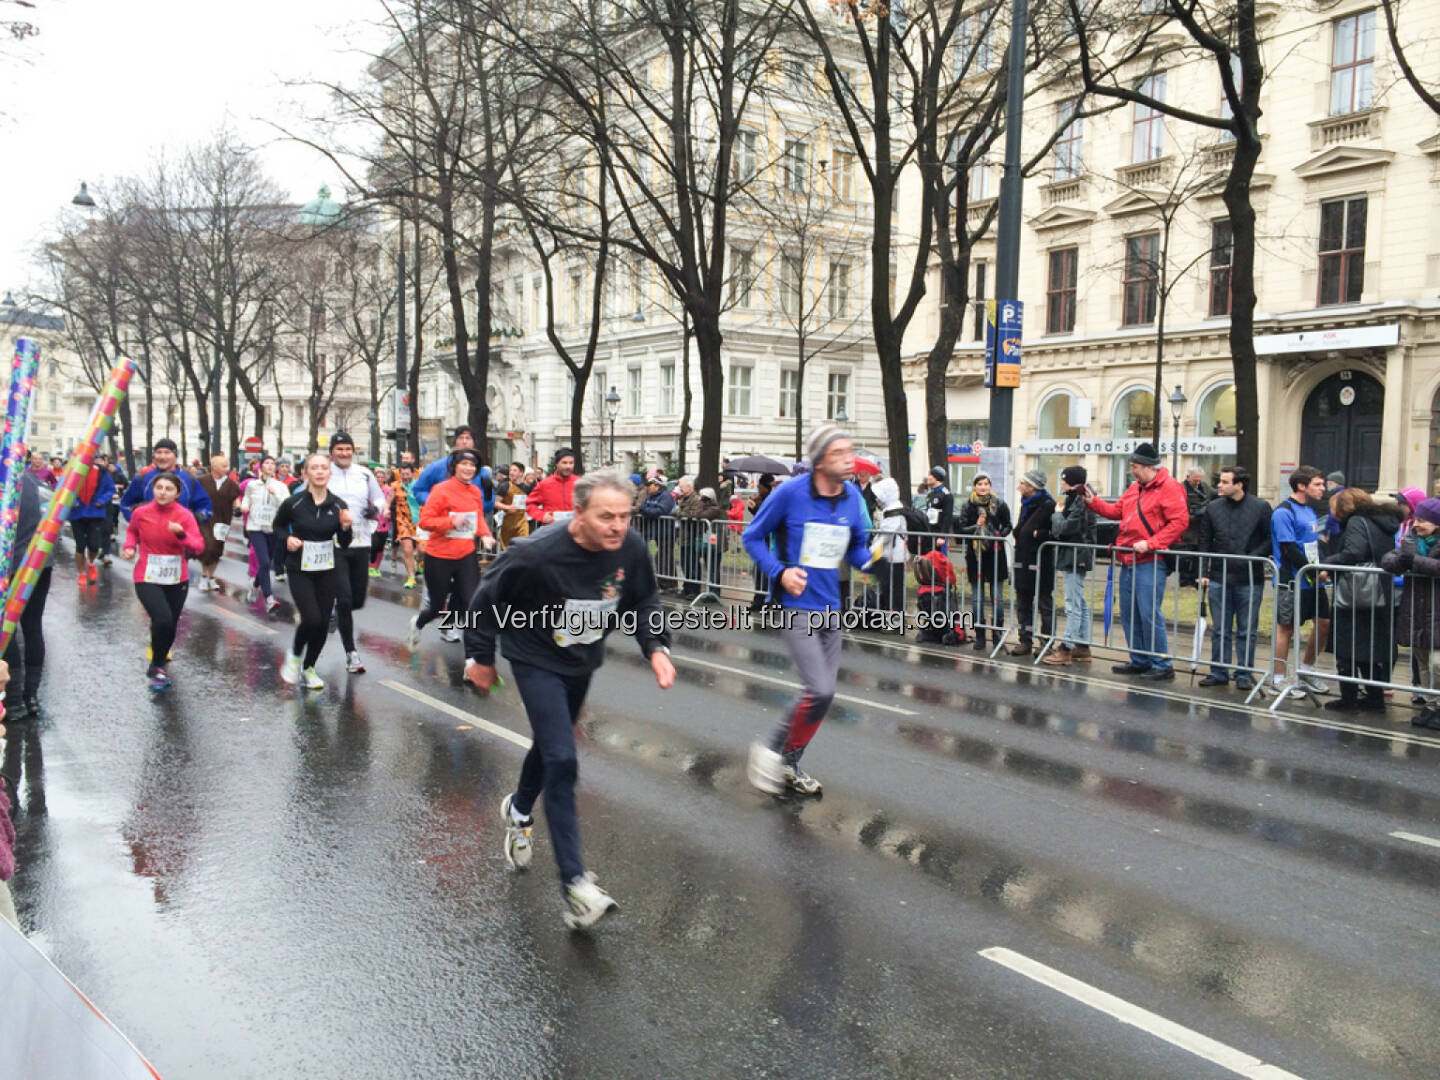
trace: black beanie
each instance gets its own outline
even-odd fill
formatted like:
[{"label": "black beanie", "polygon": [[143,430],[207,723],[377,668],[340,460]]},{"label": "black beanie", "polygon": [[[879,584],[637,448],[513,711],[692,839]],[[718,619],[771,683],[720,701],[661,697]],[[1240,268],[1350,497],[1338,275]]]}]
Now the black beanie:
[{"label": "black beanie", "polygon": [[937,465],[930,469],[930,475],[942,484],[946,484],[948,479],[945,470],[942,466]]},{"label": "black beanie", "polygon": [[462,460],[467,458],[473,462],[478,470],[481,466],[479,455],[472,449],[464,448],[451,452],[447,464],[447,474],[451,476],[455,475],[457,464]]},{"label": "black beanie", "polygon": [[1132,452],[1129,459],[1130,463],[1158,469],[1163,463],[1161,458],[1152,444],[1147,442],[1142,442]]},{"label": "black beanie", "polygon": [[1061,473],[1061,477],[1064,482],[1069,485],[1074,486],[1084,485],[1087,480],[1087,471],[1083,466],[1073,465],[1063,469]]}]

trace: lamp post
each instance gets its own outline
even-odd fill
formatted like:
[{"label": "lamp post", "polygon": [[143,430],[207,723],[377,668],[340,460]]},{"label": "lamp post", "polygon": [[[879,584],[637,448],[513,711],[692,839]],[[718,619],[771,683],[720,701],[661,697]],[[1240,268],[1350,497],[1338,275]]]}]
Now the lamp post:
[{"label": "lamp post", "polygon": [[1168,399],[1171,408],[1174,426],[1173,430],[1172,453],[1172,476],[1178,477],[1179,430],[1181,418],[1186,404],[1188,400],[1180,385],[1176,385],[1175,389]]},{"label": "lamp post", "polygon": [[605,404],[610,423],[610,433],[609,456],[610,464],[615,465],[615,424],[621,402],[621,398],[613,384],[609,390],[604,399]]},{"label": "lamp post", "polygon": [[89,194],[87,183],[82,181],[78,192],[72,199],[72,204],[87,209],[94,209],[96,205],[93,197]]},{"label": "lamp post", "polygon": [[378,426],[379,415],[376,409],[372,407],[367,410],[365,418],[369,427],[369,455],[371,460],[379,460],[379,450],[380,434]]}]

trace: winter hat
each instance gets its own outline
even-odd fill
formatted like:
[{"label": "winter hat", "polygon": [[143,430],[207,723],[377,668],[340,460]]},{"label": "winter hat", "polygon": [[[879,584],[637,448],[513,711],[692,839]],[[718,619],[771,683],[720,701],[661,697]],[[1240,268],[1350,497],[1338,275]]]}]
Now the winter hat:
[{"label": "winter hat", "polygon": [[1421,501],[1415,509],[1414,514],[1416,518],[1433,524],[1440,525],[1440,498],[1428,498]]},{"label": "winter hat", "polygon": [[1326,479],[1327,483],[1334,483],[1342,487],[1346,484],[1345,474],[1338,470],[1327,474]]},{"label": "winter hat", "polygon": [[553,462],[558,464],[559,460],[567,456],[573,459],[575,455],[573,449],[567,446],[558,447],[553,457]]},{"label": "winter hat", "polygon": [[159,450],[163,449],[171,451],[173,453],[178,453],[178,448],[176,443],[170,438],[161,438],[155,442],[153,450]]},{"label": "winter hat", "polygon": [[667,478],[663,473],[655,472],[647,479],[647,484],[654,484],[663,488],[667,482]]},{"label": "winter hat", "polygon": [[630,481],[637,487],[642,486],[643,479],[640,473],[633,473],[629,475]]},{"label": "winter hat", "polygon": [[480,459],[477,453],[471,449],[461,449],[450,453],[447,463],[447,473],[451,476],[455,475],[456,468],[459,462],[467,459],[473,462],[477,468],[477,474],[481,464]]},{"label": "winter hat", "polygon": [[1158,469],[1162,464],[1162,460],[1153,445],[1147,442],[1142,442],[1134,449],[1129,458],[1130,463]]},{"label": "winter hat", "polygon": [[1037,469],[1033,469],[1024,473],[1022,477],[1022,481],[1034,488],[1044,490],[1047,486],[1047,476],[1045,472]]},{"label": "winter hat", "polygon": [[1082,466],[1075,465],[1064,468],[1061,473],[1062,480],[1067,484],[1073,486],[1077,486],[1084,485],[1087,480],[1087,474],[1086,469]]},{"label": "winter hat", "polygon": [[330,446],[332,450],[339,445],[350,445],[353,449],[354,443],[354,439],[346,432],[341,430],[334,433],[330,441]]},{"label": "winter hat", "polygon": [[972,477],[972,487],[980,481],[982,480],[991,481],[992,479],[988,473],[983,471],[979,471]]},{"label": "winter hat", "polygon": [[929,475],[936,479],[939,483],[943,484],[947,483],[947,476],[943,467],[938,465],[933,467],[929,471]]},{"label": "winter hat", "polygon": [[716,494],[713,488],[706,487],[699,489],[698,493],[700,498],[712,502],[717,502]]},{"label": "winter hat", "polygon": [[824,456],[831,444],[839,439],[847,437],[845,432],[837,425],[829,423],[820,425],[812,431],[806,445],[806,459],[813,463],[818,463]]},{"label": "winter hat", "polygon": [[1410,510],[1413,516],[1415,508],[1427,497],[1422,489],[1417,487],[1407,487],[1398,492],[1396,498],[1404,503]]},{"label": "winter hat", "polygon": [[883,510],[893,509],[902,505],[900,500],[898,483],[892,477],[884,477],[874,481],[871,485],[871,489]]}]

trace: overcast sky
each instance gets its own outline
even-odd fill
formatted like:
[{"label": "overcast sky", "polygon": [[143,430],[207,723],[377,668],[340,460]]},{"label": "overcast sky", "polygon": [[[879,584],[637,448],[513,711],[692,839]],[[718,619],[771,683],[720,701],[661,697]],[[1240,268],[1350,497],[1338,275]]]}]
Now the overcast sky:
[{"label": "overcast sky", "polygon": [[323,181],[339,192],[344,184],[333,166],[307,149],[278,141],[264,120],[294,120],[300,91],[284,83],[299,80],[357,81],[364,76],[364,48],[374,46],[378,31],[366,23],[380,11],[374,0],[37,0],[31,11],[0,3],[0,19],[27,18],[41,28],[38,36],[0,47],[0,143],[6,150],[0,189],[0,288],[19,292],[38,280],[32,254],[84,180],[97,187],[112,178],[141,174],[158,152],[174,152],[203,141],[226,121],[248,144],[263,145],[263,160],[275,181],[298,201],[309,200]]}]

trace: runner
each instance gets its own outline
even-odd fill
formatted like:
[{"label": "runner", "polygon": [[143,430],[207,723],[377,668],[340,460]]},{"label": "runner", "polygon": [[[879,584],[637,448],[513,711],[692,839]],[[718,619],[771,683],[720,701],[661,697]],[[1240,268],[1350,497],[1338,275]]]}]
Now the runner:
[{"label": "runner", "polygon": [[524,465],[514,461],[508,468],[507,479],[497,486],[495,507],[501,516],[499,543],[502,549],[507,547],[517,539],[529,535],[529,523],[525,510],[529,487],[523,483]]},{"label": "runner", "polygon": [[[412,490],[417,505],[423,506],[433,488],[448,479],[449,455],[439,458],[425,466],[413,483]],[[461,424],[455,430],[452,438],[451,453],[463,449],[474,450],[475,444],[472,429],[467,425]]]},{"label": "runner", "polygon": [[98,562],[105,552],[108,508],[115,495],[115,484],[109,472],[97,461],[85,476],[70,515],[70,523],[75,545],[75,557],[77,569],[77,585],[82,588],[98,583]]},{"label": "runner", "polygon": [[554,459],[554,470],[552,474],[536,483],[527,498],[526,513],[535,526],[547,525],[557,521],[567,521],[574,511],[573,493],[578,478],[575,474],[575,459],[573,451],[567,447],[557,449]]},{"label": "runner", "polygon": [[410,620],[408,644],[412,650],[419,647],[421,629],[446,609],[458,613],[467,610],[479,580],[479,568],[475,556],[476,538],[488,551],[496,544],[486,522],[482,495],[472,482],[480,467],[478,454],[473,450],[454,451],[449,460],[450,479],[434,487],[421,510],[420,526],[430,534],[425,543],[425,592],[422,610]]},{"label": "runner", "polygon": [[148,676],[150,690],[161,691],[172,686],[167,670],[178,621],[188,593],[188,558],[198,556],[203,549],[204,541],[194,514],[179,503],[182,487],[180,479],[171,473],[160,473],[150,478],[151,500],[135,508],[130,518],[122,555],[128,561],[138,558],[134,573],[135,591],[151,622]]},{"label": "runner", "polygon": [[368,467],[354,463],[354,442],[347,433],[340,431],[332,437],[330,446],[331,458],[329,489],[353,514],[352,538],[341,543],[338,558],[339,579],[336,600],[336,622],[346,655],[346,668],[350,673],[363,673],[365,669],[355,645],[353,612],[363,608],[367,598],[369,574],[370,538],[376,521],[386,507],[386,496]]},{"label": "runner", "polygon": [[[787,789],[801,795],[820,795],[822,785],[800,768],[800,760],[833,701],[842,642],[838,625],[811,626],[811,612],[840,612],[840,565],[845,561],[864,571],[876,558],[868,546],[863,502],[857,487],[846,479],[854,471],[852,441],[837,425],[823,424],[809,436],[806,455],[812,466],[809,477],[797,477],[775,489],[744,531],[743,541],[753,561],[779,586],[783,634],[805,691],[764,742],[757,741],[750,747],[747,775],[754,786],[773,795]],[[777,538],[774,551],[767,543],[773,534]]]},{"label": "runner", "polygon": [[275,459],[267,454],[258,463],[259,475],[245,486],[241,508],[244,519],[245,534],[254,558],[255,569],[254,586],[264,598],[266,614],[273,613],[279,605],[272,592],[271,573],[275,547],[274,522],[279,508],[292,494],[278,477]]},{"label": "runner", "polygon": [[314,668],[328,635],[328,621],[342,586],[338,555],[352,543],[355,516],[328,487],[332,478],[332,463],[324,454],[313,454],[304,464],[305,485],[281,504],[274,518],[273,531],[277,544],[283,536],[290,593],[300,617],[291,650],[280,669],[281,679],[292,686],[303,679],[305,689],[322,690],[325,684]]},{"label": "runner", "polygon": [[[54,564],[48,562],[39,575],[20,619],[19,625],[4,653],[3,659],[14,676],[4,694],[4,711],[12,720],[40,717],[38,694],[42,679],[46,652],[43,624]],[[42,519],[44,507],[40,497],[46,490],[28,470],[21,477],[21,492],[17,510],[16,533],[6,580],[13,580],[17,567]]]},{"label": "runner", "polygon": [[413,484],[415,471],[413,463],[406,462],[401,464],[392,483],[393,498],[391,514],[395,541],[404,563],[407,575],[404,587],[410,589],[416,588],[416,522],[419,516],[418,507],[411,490]]},{"label": "runner", "polygon": [[211,455],[209,473],[198,482],[212,504],[212,518],[201,524],[201,533],[205,540],[205,548],[200,558],[202,575],[197,587],[202,591],[216,591],[220,586],[214,577],[233,523],[235,505],[241,495],[239,487],[229,473],[229,462],[224,454]]},{"label": "runner", "polygon": [[370,545],[369,576],[372,580],[382,578],[382,565],[385,551],[390,541],[393,519],[393,508],[394,497],[391,472],[372,463],[371,467],[385,499],[386,504],[377,521]]},{"label": "runner", "polygon": [[626,613],[634,612],[637,641],[662,689],[671,687],[674,677],[654,572],[644,540],[628,526],[634,487],[616,471],[605,469],[581,478],[575,488],[576,516],[563,528],[550,528],[512,544],[496,561],[472,599],[466,633],[466,679],[485,692],[496,682],[495,647],[502,613],[521,610],[542,616],[557,610],[584,620],[587,614],[604,625],[574,628],[539,619],[524,627],[510,621],[503,630],[504,648],[535,738],[522,767],[517,790],[502,800],[505,858],[515,869],[525,869],[531,861],[532,808],[541,794],[567,908],[565,923],[573,929],[591,926],[617,905],[583,866],[574,794],[578,771],[574,730],[592,676],[604,660],[605,636]]},{"label": "runner", "polygon": [[136,507],[151,500],[151,486],[158,475],[169,473],[181,486],[180,504],[191,511],[198,523],[210,520],[212,507],[208,496],[191,475],[178,466],[176,444],[167,437],[156,442],[152,452],[152,463],[137,474],[128,485],[120,502],[121,511],[128,522]]}]

